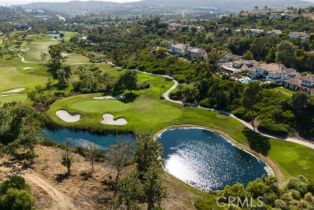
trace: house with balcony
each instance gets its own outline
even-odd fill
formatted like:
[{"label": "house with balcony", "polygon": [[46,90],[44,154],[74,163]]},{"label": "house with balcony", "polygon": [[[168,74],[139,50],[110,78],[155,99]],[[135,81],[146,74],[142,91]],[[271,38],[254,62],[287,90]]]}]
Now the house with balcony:
[{"label": "house with balcony", "polygon": [[287,68],[282,64],[277,64],[273,63],[269,64],[263,63],[259,65],[258,65],[256,69],[251,75],[253,78],[257,79],[261,79],[265,81],[275,82],[279,84],[282,84],[283,81],[294,77],[297,75],[297,71],[295,69]]},{"label": "house with balcony", "polygon": [[206,51],[204,49],[200,48],[192,48],[188,49],[188,57],[193,60],[196,59],[208,60],[208,55]]},{"label": "house with balcony", "polygon": [[291,32],[289,35],[290,38],[292,39],[296,39],[307,40],[309,36],[310,35],[305,32]]},{"label": "house with balcony", "polygon": [[292,78],[285,80],[284,79],[283,86],[286,88],[295,91],[303,91],[309,94],[310,95],[314,95],[314,75],[310,75],[302,77],[298,77]]},{"label": "house with balcony", "polygon": [[188,52],[188,50],[189,46],[185,44],[179,43],[177,44],[172,44],[170,47],[169,52],[175,55],[185,56]]}]

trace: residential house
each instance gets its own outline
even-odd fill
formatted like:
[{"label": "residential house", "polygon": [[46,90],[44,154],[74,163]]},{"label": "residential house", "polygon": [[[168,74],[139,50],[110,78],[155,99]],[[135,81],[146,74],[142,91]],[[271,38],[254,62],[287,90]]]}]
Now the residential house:
[{"label": "residential house", "polygon": [[176,44],[172,44],[169,50],[170,52],[171,53],[177,55],[183,56],[187,54],[188,52],[188,47],[189,49],[188,45],[180,43]]},{"label": "residential house", "polygon": [[266,33],[264,32],[266,31],[259,29],[251,29],[249,30],[252,37],[253,36],[258,36]]},{"label": "residential house", "polygon": [[175,30],[182,29],[182,28],[184,25],[177,23],[173,22],[175,23],[169,23],[168,28],[172,30]]},{"label": "residential house", "polygon": [[280,30],[274,29],[270,31],[265,32],[267,33],[267,35],[273,36],[277,35],[281,35],[282,33],[282,31]]},{"label": "residential house", "polygon": [[293,39],[300,39],[304,40],[308,39],[309,35],[305,32],[291,32],[289,35],[290,38]]},{"label": "residential house", "polygon": [[311,74],[311,75],[303,77],[298,77],[292,78],[285,80],[284,79],[283,85],[284,87],[294,91],[303,91],[311,95],[314,95],[314,75]]},{"label": "residential house", "polygon": [[253,60],[244,60],[240,59],[235,61],[227,62],[221,65],[221,68],[225,71],[229,73],[237,73],[246,71],[250,72],[254,72],[258,63],[257,61]]},{"label": "residential house", "polygon": [[285,80],[295,77],[297,75],[297,71],[295,69],[287,68],[282,64],[277,64],[273,63],[269,64],[264,63],[257,66],[257,67],[255,71],[251,75],[253,78],[262,79],[266,81],[268,81],[275,82],[280,84]]},{"label": "residential house", "polygon": [[190,59],[194,60],[192,59],[199,59],[208,60],[208,56],[206,51],[204,49],[200,48],[191,48],[189,49],[188,50],[188,57],[189,55]]}]

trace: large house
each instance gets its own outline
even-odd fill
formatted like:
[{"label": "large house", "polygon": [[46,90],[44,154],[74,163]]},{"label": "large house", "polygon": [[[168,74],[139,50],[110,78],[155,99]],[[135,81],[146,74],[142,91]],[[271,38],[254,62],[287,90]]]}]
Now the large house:
[{"label": "large house", "polygon": [[189,46],[188,48],[188,45],[182,44],[183,43],[179,43],[177,44],[172,44],[169,50],[172,54],[183,56],[187,54]]},{"label": "large house", "polygon": [[311,95],[314,95],[314,75],[308,75],[310,76],[300,77],[291,78],[283,81],[283,86],[291,90],[296,91],[303,91]]},{"label": "large house", "polygon": [[258,63],[257,61],[253,60],[247,60],[239,59],[234,61],[223,63],[221,66],[221,68],[225,71],[229,73],[237,73],[246,71],[249,72],[254,72]]},{"label": "large house", "polygon": [[268,81],[279,83],[281,84],[283,81],[294,77],[297,75],[297,71],[295,69],[287,68],[282,64],[277,64],[273,63],[269,64],[263,63],[258,66],[255,71],[252,75],[254,78],[261,79]]},{"label": "large house", "polygon": [[308,39],[309,35],[305,32],[291,32],[289,35],[290,38],[293,39],[300,39],[304,40]]},{"label": "large house", "polygon": [[204,49],[200,48],[191,48],[189,49],[188,50],[188,57],[189,55],[190,59],[194,60],[195,59],[199,59],[208,60],[208,56],[206,51]]},{"label": "large house", "polygon": [[184,56],[186,56],[193,60],[194,59],[200,59],[207,60],[208,58],[207,52],[204,49],[200,48],[192,48],[185,44],[179,43],[177,44],[172,44],[169,50],[169,52],[175,55]]}]

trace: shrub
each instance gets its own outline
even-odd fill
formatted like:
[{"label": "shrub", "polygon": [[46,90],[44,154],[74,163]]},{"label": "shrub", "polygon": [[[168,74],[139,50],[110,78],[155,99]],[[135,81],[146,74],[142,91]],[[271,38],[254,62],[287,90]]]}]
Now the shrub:
[{"label": "shrub", "polygon": [[275,134],[275,135],[286,136],[288,135],[288,130],[287,125],[279,123],[277,123],[270,119],[263,119],[258,126],[258,129],[263,132]]},{"label": "shrub", "polygon": [[205,98],[207,99],[203,99],[200,103],[201,106],[204,107],[209,108],[213,108],[215,106],[216,102],[216,100],[212,98]]},{"label": "shrub", "polygon": [[145,89],[149,89],[150,88],[150,84],[146,82],[144,83],[139,85],[138,88],[138,89],[142,89],[140,90]]},{"label": "shrub", "polygon": [[24,190],[20,190],[12,188],[8,189],[7,193],[1,196],[0,197],[0,209],[4,209],[21,210],[31,210],[32,208],[33,200],[31,195],[28,191]]},{"label": "shrub", "polygon": [[233,112],[234,115],[240,118],[245,120],[246,121],[251,121],[256,115],[256,114],[251,112],[247,110],[243,107],[238,107],[240,108],[235,109]]},{"label": "shrub", "polygon": [[19,176],[12,176],[10,179],[5,181],[0,184],[0,209],[24,210],[28,210],[32,209],[33,201],[32,195],[30,194],[29,189],[23,178]]}]

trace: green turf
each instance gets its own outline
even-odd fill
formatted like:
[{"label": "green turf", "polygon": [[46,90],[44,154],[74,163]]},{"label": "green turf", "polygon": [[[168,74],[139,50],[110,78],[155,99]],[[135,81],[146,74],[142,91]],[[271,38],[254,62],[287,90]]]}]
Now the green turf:
[{"label": "green turf", "polygon": [[0,108],[4,103],[15,102],[23,102],[27,100],[27,95],[25,94],[9,94],[8,96],[2,97],[0,93]]},{"label": "green turf", "polygon": [[288,96],[292,96],[295,92],[290,90],[283,87],[277,87],[273,89],[275,91],[283,94]]},{"label": "green turf", "polygon": [[71,64],[84,63],[88,63],[89,61],[90,60],[86,57],[82,55],[76,54],[69,54],[67,57],[67,59],[66,64],[70,64],[71,66]]},{"label": "green turf", "polygon": [[88,96],[85,101],[84,99],[83,102],[81,99],[83,98],[79,97],[78,98],[78,102],[75,102],[71,104],[71,109],[75,111],[76,112],[97,113],[100,113],[104,111],[102,110],[109,110],[107,111],[111,113],[120,112],[126,110],[130,108],[129,104],[123,103],[117,100],[91,100]]},{"label": "green turf", "polygon": [[[13,67],[11,66],[5,67],[1,67],[0,65],[0,90],[1,92],[17,88],[32,88],[37,85],[42,84],[46,84],[47,80],[46,70],[41,66],[30,65],[25,65]],[[33,69],[24,70],[25,67],[30,67]]]},{"label": "green turf", "polygon": [[[248,144],[248,138],[242,133],[245,127],[241,123],[234,119],[219,113],[190,107],[185,108],[180,105],[161,100],[159,100],[160,86],[163,85],[167,88],[171,87],[172,81],[166,81],[161,77],[155,77],[144,74],[139,74],[139,82],[149,82],[152,88],[135,92],[139,95],[134,102],[126,104],[122,104],[122,102],[114,102],[111,100],[105,100],[101,101],[93,100],[94,96],[101,96],[101,94],[95,94],[79,95],[59,100],[52,105],[48,113],[52,120],[57,123],[64,126],[97,130],[104,130],[111,129],[129,131],[131,130],[136,132],[149,130],[155,132],[170,125],[183,124],[190,124],[206,126],[223,131],[241,143]],[[269,153],[269,157],[279,164],[287,178],[291,176],[302,174],[314,181],[314,155],[313,150],[296,144],[274,139],[269,139],[271,145],[271,149]],[[100,123],[103,113],[115,113],[115,117],[124,117],[128,121],[128,125],[120,127],[104,125]],[[60,109],[66,109],[71,112],[79,112],[82,116],[79,122],[72,124],[65,123],[55,116],[55,112]],[[105,69],[114,71],[114,68],[104,67]]]}]

